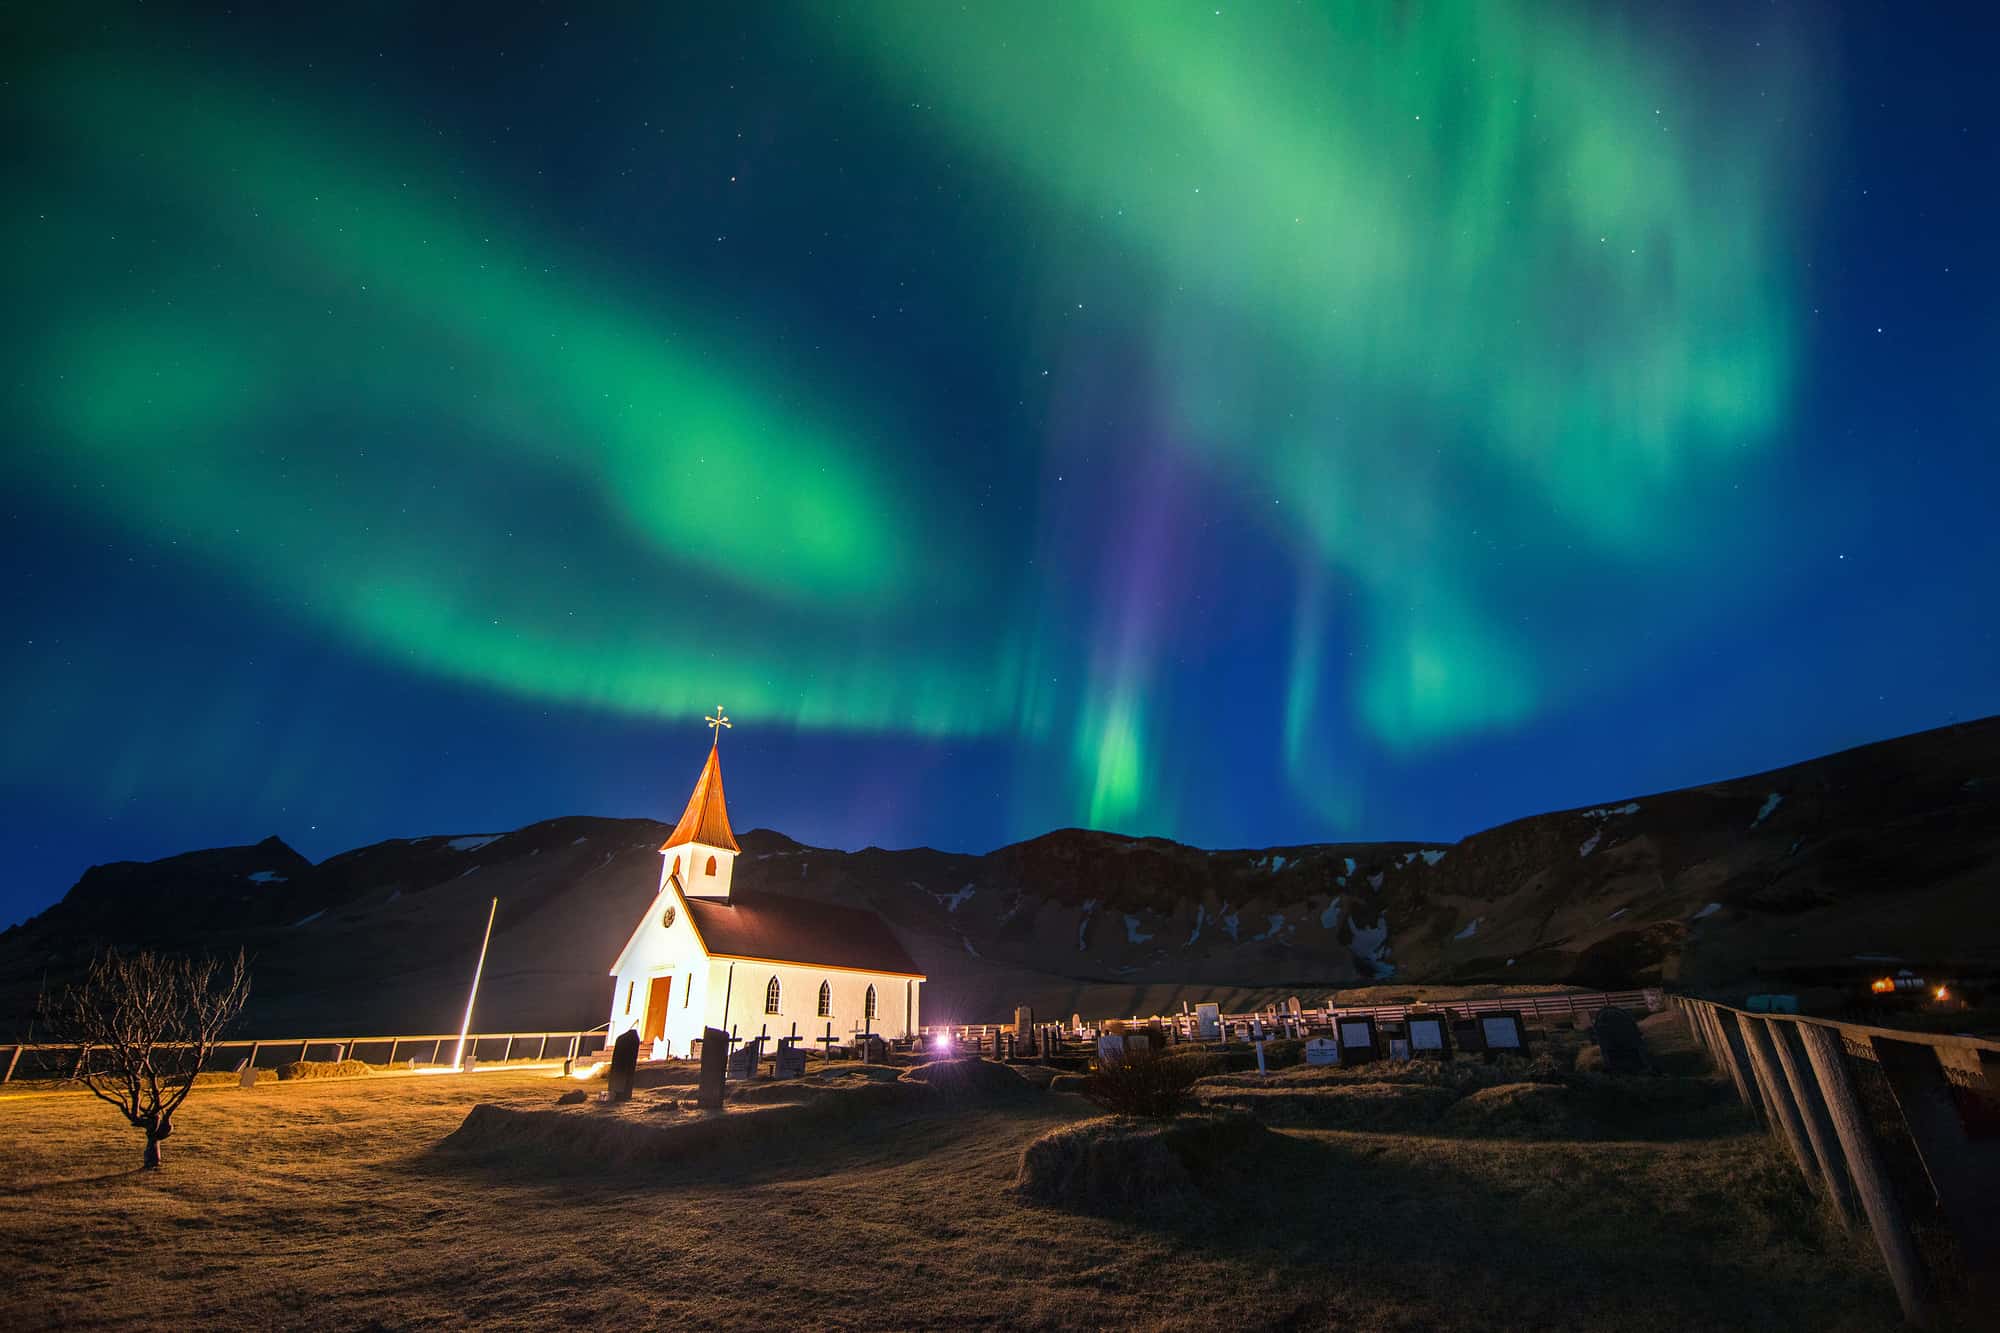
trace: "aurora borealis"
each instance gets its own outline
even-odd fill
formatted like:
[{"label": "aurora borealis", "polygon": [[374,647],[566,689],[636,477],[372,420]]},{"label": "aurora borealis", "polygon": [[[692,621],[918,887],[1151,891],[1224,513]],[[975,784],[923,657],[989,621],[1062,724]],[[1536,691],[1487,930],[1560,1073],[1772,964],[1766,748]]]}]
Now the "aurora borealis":
[{"label": "aurora borealis", "polygon": [[737,13],[351,10],[324,17],[210,16],[173,7],[7,18],[8,567],[15,572],[0,769],[17,872],[0,919],[51,901],[86,863],[279,834],[314,857],[379,837],[494,829],[564,813],[671,816],[698,766],[702,710],[725,702],[738,819],[816,842],[985,848],[1071,822],[1223,846],[1374,837],[1454,838],[1505,818],[1729,775],[2000,708],[1994,436],[1996,136],[1964,15],[1896,25],[1869,10],[1486,4],[1104,4],[813,4]]}]

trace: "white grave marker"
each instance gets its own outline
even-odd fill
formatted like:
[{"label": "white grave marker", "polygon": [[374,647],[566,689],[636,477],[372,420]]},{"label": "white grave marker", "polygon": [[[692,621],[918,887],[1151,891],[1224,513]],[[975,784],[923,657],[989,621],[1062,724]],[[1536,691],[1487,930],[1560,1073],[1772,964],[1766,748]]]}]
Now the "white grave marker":
[{"label": "white grave marker", "polygon": [[1218,1004],[1205,1003],[1197,1005],[1195,1010],[1199,1038],[1204,1041],[1219,1041],[1223,1035]]},{"label": "white grave marker", "polygon": [[1108,1065],[1121,1063],[1125,1053],[1125,1039],[1122,1034],[1101,1034],[1097,1040],[1098,1057],[1101,1064]]},{"label": "white grave marker", "polygon": [[1339,1046],[1332,1038],[1318,1037],[1305,1042],[1304,1055],[1307,1064],[1317,1066],[1338,1065],[1340,1061]]},{"label": "white grave marker", "polygon": [[1490,1049],[1520,1049],[1522,1045],[1516,1019],[1504,1015],[1501,1017],[1482,1017],[1481,1030],[1486,1046]]}]

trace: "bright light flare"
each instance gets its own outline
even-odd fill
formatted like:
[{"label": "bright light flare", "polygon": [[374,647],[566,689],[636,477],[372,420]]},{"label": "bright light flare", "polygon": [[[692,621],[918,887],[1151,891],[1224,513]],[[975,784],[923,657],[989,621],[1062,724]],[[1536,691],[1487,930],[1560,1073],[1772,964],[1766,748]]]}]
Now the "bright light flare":
[{"label": "bright light flare", "polygon": [[579,1080],[587,1080],[595,1077],[605,1067],[602,1061],[585,1066],[580,1066],[573,1068],[571,1076]]}]

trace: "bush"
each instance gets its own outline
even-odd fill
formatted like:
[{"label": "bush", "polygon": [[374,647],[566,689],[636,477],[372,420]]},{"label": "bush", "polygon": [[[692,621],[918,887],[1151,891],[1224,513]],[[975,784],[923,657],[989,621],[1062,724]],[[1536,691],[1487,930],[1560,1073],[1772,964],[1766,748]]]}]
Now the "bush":
[{"label": "bush", "polygon": [[1194,1047],[1173,1049],[1158,1058],[1164,1061],[1193,1070],[1197,1078],[1220,1074],[1229,1069],[1229,1062],[1223,1053]]},{"label": "bush", "polygon": [[1113,1114],[1157,1119],[1174,1117],[1190,1103],[1194,1083],[1201,1076],[1193,1062],[1149,1054],[1131,1055],[1117,1062],[1101,1063],[1082,1090],[1087,1097]]},{"label": "bush", "polygon": [[276,1072],[279,1079],[284,1081],[356,1077],[374,1073],[373,1067],[366,1062],[350,1059],[335,1061],[319,1061],[307,1060],[293,1061],[279,1066]]}]

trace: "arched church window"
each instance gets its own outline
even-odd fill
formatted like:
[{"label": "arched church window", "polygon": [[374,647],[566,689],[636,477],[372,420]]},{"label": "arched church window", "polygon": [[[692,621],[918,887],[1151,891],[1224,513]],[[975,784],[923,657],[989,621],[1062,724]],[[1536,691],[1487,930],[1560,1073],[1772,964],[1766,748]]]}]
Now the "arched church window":
[{"label": "arched church window", "polygon": [[707,860],[705,873],[709,876],[714,876],[717,872],[717,858],[711,855]]},{"label": "arched church window", "polygon": [[636,982],[628,982],[627,992],[625,999],[624,1012],[628,1014],[632,1012],[632,1006]]},{"label": "arched church window", "polygon": [[831,1017],[831,1002],[830,983],[823,981],[818,993],[818,1001],[817,1014],[821,1017]]},{"label": "arched church window", "polygon": [[865,999],[865,1018],[871,1029],[877,1014],[877,1001],[876,988],[871,984],[867,989]]},{"label": "arched church window", "polygon": [[774,975],[767,984],[765,1011],[769,1016],[779,1013],[781,992],[779,979]]}]

